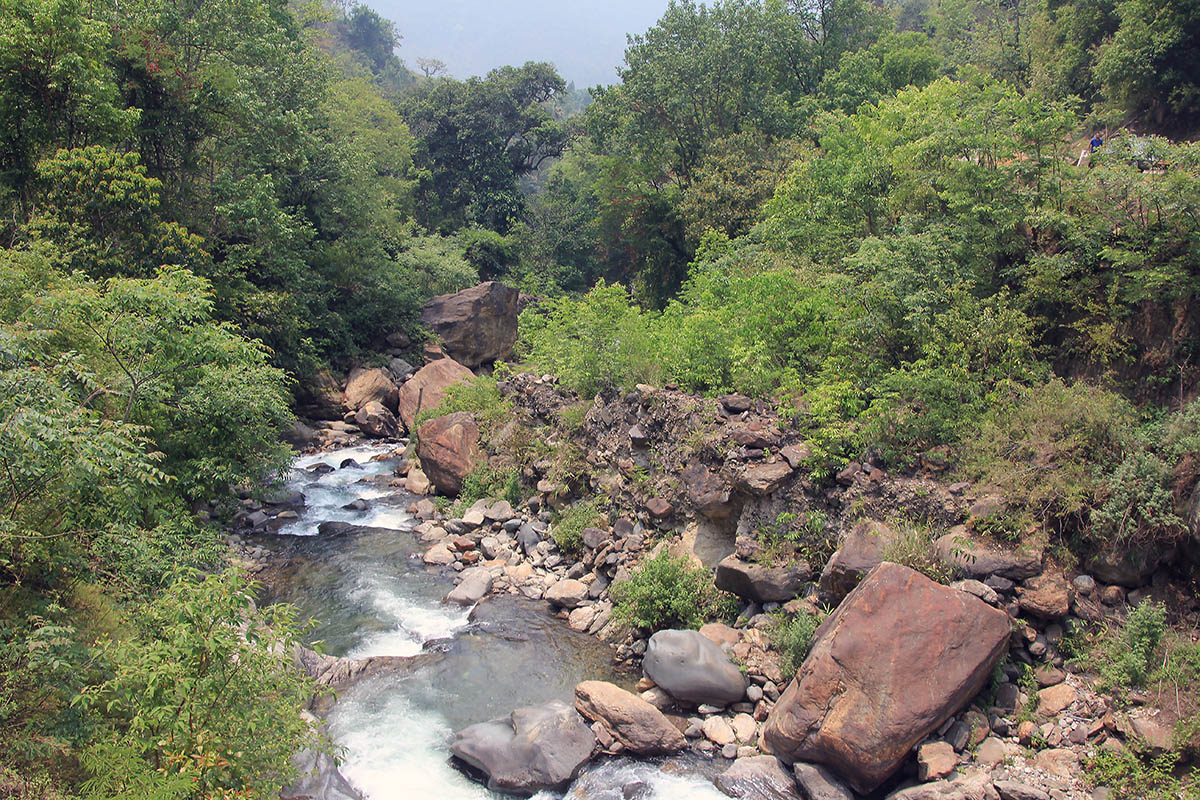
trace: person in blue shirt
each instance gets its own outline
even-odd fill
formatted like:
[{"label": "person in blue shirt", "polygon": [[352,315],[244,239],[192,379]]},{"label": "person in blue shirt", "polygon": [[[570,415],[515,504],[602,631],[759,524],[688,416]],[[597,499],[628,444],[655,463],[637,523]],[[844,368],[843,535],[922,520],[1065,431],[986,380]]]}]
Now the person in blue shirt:
[{"label": "person in blue shirt", "polygon": [[1089,142],[1091,152],[1095,152],[1097,148],[1101,147],[1104,142],[1099,132],[1096,132]]}]

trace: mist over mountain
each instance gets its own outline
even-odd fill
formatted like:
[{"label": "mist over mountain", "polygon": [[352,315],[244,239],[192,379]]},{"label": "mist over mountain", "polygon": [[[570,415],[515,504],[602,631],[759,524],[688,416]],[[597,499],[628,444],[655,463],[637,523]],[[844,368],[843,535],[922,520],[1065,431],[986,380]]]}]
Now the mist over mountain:
[{"label": "mist over mountain", "polygon": [[446,63],[450,75],[460,78],[485,74],[488,70],[507,64],[519,65],[531,60],[553,62],[563,77],[581,87],[618,82],[616,68],[622,61],[627,33],[641,33],[656,22],[667,6],[666,0],[614,0],[602,3],[573,0],[513,0],[501,3],[490,0],[446,0],[437,4],[410,0],[376,0],[369,4],[383,16],[393,21],[403,38],[399,55],[415,70],[417,57],[437,58]]}]

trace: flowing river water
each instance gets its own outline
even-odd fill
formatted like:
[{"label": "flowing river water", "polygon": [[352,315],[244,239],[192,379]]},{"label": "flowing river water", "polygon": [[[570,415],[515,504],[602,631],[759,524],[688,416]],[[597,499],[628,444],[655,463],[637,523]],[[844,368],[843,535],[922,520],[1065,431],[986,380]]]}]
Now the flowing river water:
[{"label": "flowing river water", "polygon": [[[542,603],[511,595],[489,598],[472,611],[439,602],[453,584],[452,575],[423,564],[412,517],[405,510],[414,498],[385,484],[396,464],[391,460],[371,461],[392,448],[364,446],[305,456],[295,462],[288,488],[306,496],[300,517],[260,543],[286,558],[268,600],[296,604],[302,619],[316,620],[309,641],[321,641],[328,654],[353,657],[437,654],[412,671],[377,675],[342,689],[327,718],[330,733],[343,752],[342,772],[370,800],[459,800],[500,797],[458,770],[449,760],[448,747],[454,732],[471,724],[506,716],[515,708],[556,699],[571,703],[575,683],[589,679],[607,680],[629,688],[637,677],[614,670],[611,648],[592,637],[573,632]],[[723,797],[710,782],[717,765],[689,757],[653,763],[613,758],[593,762],[568,790],[565,797],[593,800],[711,800]],[[318,525],[327,520],[372,527],[366,532],[334,536],[320,535]],[[368,502],[365,511],[342,508],[360,498]],[[358,464],[340,467],[349,458]]]}]

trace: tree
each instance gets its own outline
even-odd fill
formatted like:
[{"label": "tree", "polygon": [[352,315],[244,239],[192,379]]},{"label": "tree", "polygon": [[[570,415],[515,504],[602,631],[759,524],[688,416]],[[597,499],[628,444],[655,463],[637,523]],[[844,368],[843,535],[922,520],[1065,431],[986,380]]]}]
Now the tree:
[{"label": "tree", "polygon": [[523,213],[524,205],[517,179],[538,169],[544,162],[561,154],[566,142],[565,128],[553,119],[547,104],[566,86],[550,64],[530,62],[521,67],[505,67],[492,71],[485,77],[460,81],[444,78],[428,81],[415,88],[401,103],[401,111],[419,142],[415,159],[422,173],[419,189],[419,220],[426,226],[447,232],[472,224],[502,232]]}]

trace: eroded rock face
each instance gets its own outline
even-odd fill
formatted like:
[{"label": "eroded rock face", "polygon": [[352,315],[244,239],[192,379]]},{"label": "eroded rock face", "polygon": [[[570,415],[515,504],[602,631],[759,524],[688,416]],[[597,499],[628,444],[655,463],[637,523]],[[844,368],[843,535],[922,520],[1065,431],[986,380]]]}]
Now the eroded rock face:
[{"label": "eroded rock face", "polygon": [[913,747],[981,690],[1010,640],[1009,616],[972,596],[935,583],[906,567],[885,562],[874,569],[818,629],[810,654],[768,718],[763,738],[773,753],[787,762],[808,761],[827,764],[860,793],[873,791],[899,767]]},{"label": "eroded rock face", "polygon": [[464,365],[474,367],[510,357],[517,337],[518,290],[490,281],[457,293],[437,296],[429,300],[422,311],[422,320],[441,340],[444,351],[452,358]]},{"label": "eroded rock face", "polygon": [[363,796],[355,789],[339,771],[335,759],[327,753],[307,749],[295,755],[292,760],[299,776],[295,783],[279,792],[281,800],[363,800]]},{"label": "eroded rock face", "polygon": [[665,630],[655,633],[649,640],[643,664],[645,674],[672,697],[686,702],[724,706],[741,700],[745,693],[745,678],[719,646],[696,631],[688,630]]},{"label": "eroded rock face", "polygon": [[699,513],[712,520],[724,520],[731,516],[733,509],[731,490],[720,477],[702,464],[692,464],[683,471],[680,476],[686,488],[688,498]]},{"label": "eroded rock face", "polygon": [[382,368],[363,369],[357,368],[350,373],[343,397],[343,403],[348,411],[357,411],[373,401],[378,402],[390,411],[397,407],[398,389],[389,371]]},{"label": "eroded rock face", "polygon": [[528,796],[544,790],[562,790],[590,758],[597,739],[574,707],[556,701],[542,705],[515,709],[509,717],[473,725],[456,734],[450,749],[453,755],[486,775],[488,789]]},{"label": "eroded rock face", "polygon": [[423,470],[438,492],[450,496],[457,496],[461,490],[463,479],[471,472],[481,457],[479,445],[479,430],[472,415],[467,412],[458,412],[429,420],[420,427],[417,452]]},{"label": "eroded rock face", "polygon": [[798,561],[786,566],[769,567],[754,562],[744,561],[732,554],[718,563],[714,582],[717,587],[757,602],[785,602],[797,596],[810,576],[810,567],[806,561]]},{"label": "eroded rock face", "polygon": [[421,368],[400,388],[397,399],[398,415],[408,431],[412,430],[417,415],[420,410],[435,408],[445,399],[448,388],[454,384],[471,380],[475,376],[469,369],[452,359],[444,358],[432,362]]},{"label": "eroded rock face", "polygon": [[613,738],[624,746],[625,750],[636,755],[651,756],[678,752],[686,746],[686,740],[681,732],[669,722],[663,713],[645,700],[610,683],[599,681],[584,681],[575,687],[575,707],[586,719],[601,723]]},{"label": "eroded rock face", "polygon": [[747,466],[737,477],[736,482],[737,488],[751,495],[760,496],[771,494],[781,487],[792,476],[793,470],[789,463],[782,460],[772,463],[755,464]]}]

